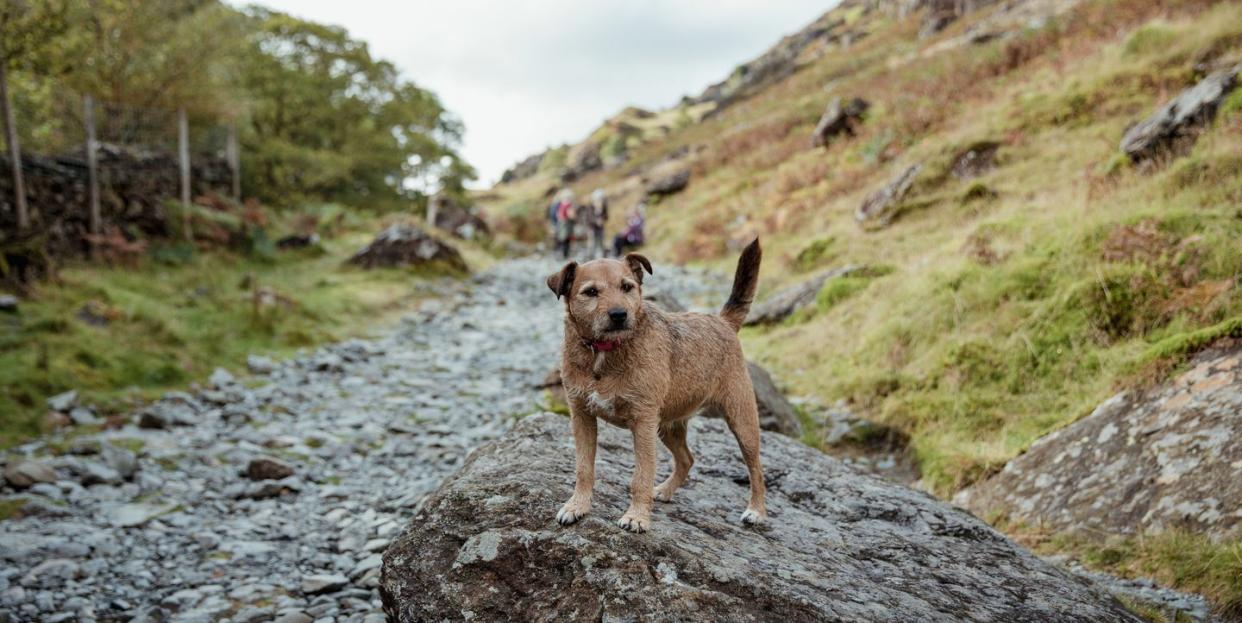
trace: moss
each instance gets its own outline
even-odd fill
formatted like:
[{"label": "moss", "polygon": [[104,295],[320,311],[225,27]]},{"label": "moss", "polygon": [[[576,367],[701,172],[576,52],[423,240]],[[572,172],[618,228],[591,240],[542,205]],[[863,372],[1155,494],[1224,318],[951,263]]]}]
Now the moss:
[{"label": "moss", "polygon": [[835,238],[831,237],[814,239],[800,250],[794,260],[794,268],[800,271],[810,270],[835,257],[833,250]]},{"label": "moss", "polygon": [[28,501],[23,498],[7,498],[5,499],[0,499],[0,521],[8,520],[14,518],[20,517],[21,510]]},{"label": "moss", "polygon": [[1128,36],[1123,46],[1123,54],[1127,56],[1139,56],[1164,51],[1172,44],[1176,42],[1179,36],[1175,30],[1164,24],[1158,22],[1145,25],[1137,29]]}]

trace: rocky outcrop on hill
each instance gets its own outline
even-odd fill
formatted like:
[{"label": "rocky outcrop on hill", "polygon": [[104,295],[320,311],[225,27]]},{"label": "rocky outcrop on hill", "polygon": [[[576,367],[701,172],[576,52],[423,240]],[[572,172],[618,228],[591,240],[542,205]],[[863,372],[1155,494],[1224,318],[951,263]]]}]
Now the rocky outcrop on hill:
[{"label": "rocky outcrop on hill", "polygon": [[660,196],[674,194],[685,189],[690,180],[691,174],[690,169],[683,163],[679,161],[670,161],[654,168],[651,172],[644,176],[646,181],[644,190],[647,195],[654,196]]},{"label": "rocky outcrop on hill", "polygon": [[921,169],[921,165],[915,164],[906,168],[882,187],[869,194],[855,212],[855,218],[858,223],[866,227],[882,227],[888,224],[896,217],[901,201],[914,183]]},{"label": "rocky outcrop on hill", "polygon": [[775,620],[872,621],[1140,621],[1108,595],[1032,555],[973,517],[922,493],[859,474],[817,451],[784,437],[765,434],[762,449],[768,482],[769,523],[758,529],[744,528],[737,519],[747,494],[745,474],[735,443],[722,421],[695,419],[689,440],[697,459],[689,481],[671,504],[656,505],[651,531],[639,537],[617,529],[614,521],[626,508],[633,459],[629,433],[611,426],[601,426],[594,510],[581,523],[564,528],[553,520],[554,511],[570,495],[573,481],[573,444],[566,418],[541,413],[523,419],[506,437],[473,453],[462,469],[431,496],[385,553],[380,591],[389,620],[401,623],[432,620],[612,621],[617,620],[741,621]]},{"label": "rocky outcrop on hill", "polygon": [[1184,91],[1141,122],[1127,130],[1120,143],[1120,150],[1135,161],[1149,160],[1164,153],[1181,151],[1192,145],[1200,132],[1212,121],[1220,105],[1235,86],[1237,75],[1242,69],[1241,65],[1214,72],[1191,88]]},{"label": "rocky outcrop on hill", "polygon": [[1242,343],[1237,342],[1199,355],[1191,369],[1166,386],[1145,392],[1123,392],[1102,403],[1093,413],[1073,425],[1044,437],[993,477],[960,493],[954,501],[981,515],[1000,512],[1017,521],[1064,530],[1082,529],[1115,534],[1183,528],[1222,536],[1242,524],[1242,445],[1236,442],[1242,435]]},{"label": "rocky outcrop on hill", "polygon": [[864,269],[862,265],[849,265],[822,272],[802,282],[777,291],[753,307],[744,323],[747,326],[773,324],[781,321],[803,308],[814,303],[819,292],[828,280],[849,275]]},{"label": "rocky outcrop on hill", "polygon": [[862,116],[870,105],[866,100],[855,97],[844,103],[840,97],[834,97],[828,105],[812,133],[812,147],[823,147],[828,145],[832,139],[841,134],[853,136],[855,132],[855,127],[862,123]]},{"label": "rocky outcrop on hill", "polygon": [[526,179],[535,175],[537,172],[546,152],[544,151],[527,157],[503,172],[500,181],[502,183],[510,183]]},{"label": "rocky outcrop on hill", "polygon": [[873,9],[875,5],[868,1],[846,0],[837,8],[823,15],[801,30],[785,37],[759,57],[737,67],[727,79],[711,85],[697,97],[687,98],[688,103],[713,102],[719,110],[793,73],[801,64],[820,52],[836,44],[846,45],[863,37],[865,33],[851,27],[843,16],[844,12],[856,8],[864,13]]},{"label": "rocky outcrop on hill", "polygon": [[427,265],[438,264],[456,270],[467,271],[468,267],[463,258],[456,248],[429,235],[419,228],[408,224],[394,224],[382,231],[372,242],[352,256],[347,262],[365,268]]},{"label": "rocky outcrop on hill", "polygon": [[601,154],[601,142],[589,139],[570,148],[566,158],[566,164],[564,169],[561,173],[561,180],[566,183],[574,181],[586,173],[600,169],[603,165]]},{"label": "rocky outcrop on hill", "polygon": [[950,171],[955,178],[962,180],[969,180],[983,175],[995,168],[997,153],[1001,145],[994,141],[980,141],[969,146],[956,155],[951,165]]}]

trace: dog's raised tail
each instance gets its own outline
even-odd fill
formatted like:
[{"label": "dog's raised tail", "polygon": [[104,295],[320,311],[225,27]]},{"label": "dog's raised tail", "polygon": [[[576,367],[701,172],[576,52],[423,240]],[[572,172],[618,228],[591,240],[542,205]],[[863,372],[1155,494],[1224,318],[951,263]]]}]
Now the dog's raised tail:
[{"label": "dog's raised tail", "polygon": [[756,290],[762,254],[758,237],[742,251],[736,271],[731,293],[720,313],[721,317],[735,329],[739,330],[748,315]]}]

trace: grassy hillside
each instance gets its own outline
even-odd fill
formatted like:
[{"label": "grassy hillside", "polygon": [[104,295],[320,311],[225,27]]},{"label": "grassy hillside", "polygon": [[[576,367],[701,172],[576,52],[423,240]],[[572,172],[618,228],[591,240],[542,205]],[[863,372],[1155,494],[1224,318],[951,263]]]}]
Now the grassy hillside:
[{"label": "grassy hillside", "polygon": [[[1081,417],[1120,388],[1160,381],[1190,353],[1222,335],[1242,335],[1242,103],[1242,89],[1235,89],[1210,127],[1187,154],[1136,167],[1118,151],[1125,129],[1204,76],[1205,67],[1242,62],[1242,6],[1236,3],[1084,0],[1068,11],[1008,36],[970,44],[963,37],[974,25],[1004,17],[996,6],[965,17],[934,37],[918,38],[918,17],[849,5],[836,10],[861,37],[806,61],[794,74],[738,103],[636,148],[626,165],[597,172],[573,184],[579,193],[606,186],[623,212],[641,194],[637,176],[669,155],[686,148],[693,178],[686,191],[658,201],[650,211],[650,255],[729,269],[742,242],[761,234],[766,250],[759,297],[825,268],[857,262],[881,269],[822,290],[816,308],[773,328],[744,330],[745,347],[795,393],[814,395],[827,403],[846,398],[857,412],[907,433],[926,488],[945,496],[995,471],[1038,438]],[[864,197],[915,162],[924,167],[890,227],[863,229],[852,216]],[[812,150],[809,133],[832,96],[865,98],[872,104],[856,134]],[[996,144],[996,168],[974,179],[960,180],[949,172],[956,156],[985,141]],[[547,174],[496,189],[491,210],[512,210],[557,183]],[[1217,598],[1236,599],[1242,590],[1235,582],[1228,590],[1206,589]]]},{"label": "grassy hillside", "polygon": [[[16,314],[0,314],[0,448],[30,437],[44,430],[45,398],[70,389],[78,389],[84,402],[98,404],[105,414],[122,411],[133,403],[206,378],[217,366],[243,371],[247,354],[285,355],[304,347],[366,333],[416,306],[418,298],[434,295],[418,288],[417,280],[441,273],[395,269],[363,270],[343,265],[344,260],[370,240],[383,224],[377,218],[354,216],[318,246],[275,253],[246,253],[221,249],[192,251],[184,244],[165,243],[130,265],[108,266],[79,262],[62,268],[56,281],[35,284]],[[461,246],[472,266],[481,266],[489,260],[485,253]],[[285,220],[294,221],[307,215],[289,214]]]}]

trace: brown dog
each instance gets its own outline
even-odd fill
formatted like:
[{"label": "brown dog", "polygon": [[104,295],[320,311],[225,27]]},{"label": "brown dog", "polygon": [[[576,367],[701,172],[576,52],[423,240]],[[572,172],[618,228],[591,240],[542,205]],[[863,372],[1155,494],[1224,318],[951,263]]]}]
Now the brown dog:
[{"label": "brown dog", "polygon": [[[632,431],[637,465],[631,483],[631,505],[618,524],[628,530],[641,533],[649,527],[652,498],[670,502],[676,489],[684,482],[694,460],[686,444],[687,419],[702,406],[718,406],[739,445],[750,476],[750,502],[740,519],[748,525],[765,520],[764,485],[759,450],[760,437],[756,402],[737,333],[752,303],[762,254],[757,239],[742,251],[730,296],[718,316],[696,313],[670,313],[642,299],[643,272],[652,273],[649,260],[632,252],[621,261],[605,259],[579,265],[573,262],[547,278],[547,284],[566,305],[562,368],[576,448],[576,484],[574,493],[557,514],[557,521],[567,526],[587,514],[591,508],[598,418]],[[674,456],[673,471],[666,481],[654,488],[658,437]]]}]

